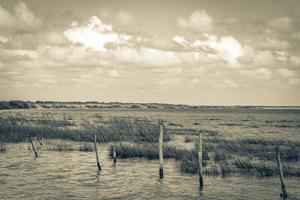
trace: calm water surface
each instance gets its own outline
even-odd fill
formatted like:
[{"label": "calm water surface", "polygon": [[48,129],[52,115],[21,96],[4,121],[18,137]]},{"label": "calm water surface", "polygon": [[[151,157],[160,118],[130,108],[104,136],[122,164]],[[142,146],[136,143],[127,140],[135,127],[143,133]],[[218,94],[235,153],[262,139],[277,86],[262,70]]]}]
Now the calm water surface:
[{"label": "calm water surface", "polygon": [[[95,156],[93,152],[88,153],[80,152],[42,152],[39,158],[35,159],[32,152],[30,153],[26,148],[26,144],[10,144],[8,152],[0,154],[0,199],[280,199],[279,196],[280,187],[278,178],[259,178],[243,176],[244,177],[228,177],[224,178],[209,176],[205,176],[205,189],[202,193],[198,191],[198,177],[181,174],[177,169],[176,161],[172,160],[166,160],[165,165],[165,177],[163,181],[158,180],[158,160],[132,159],[118,160],[117,165],[113,167],[111,159],[108,156],[107,145],[103,144],[99,144],[99,150],[103,171],[98,175],[95,163]],[[300,198],[300,180],[296,178],[288,178],[286,182],[288,190],[292,199]]]}]

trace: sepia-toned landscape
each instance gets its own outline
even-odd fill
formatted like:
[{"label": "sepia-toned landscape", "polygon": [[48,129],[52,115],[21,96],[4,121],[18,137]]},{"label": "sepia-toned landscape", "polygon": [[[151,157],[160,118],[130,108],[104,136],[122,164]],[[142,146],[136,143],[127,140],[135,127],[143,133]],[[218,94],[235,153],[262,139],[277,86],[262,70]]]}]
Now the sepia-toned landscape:
[{"label": "sepia-toned landscape", "polygon": [[[182,198],[191,199],[199,197],[197,174],[198,170],[197,148],[198,134],[202,133],[203,143],[203,173],[205,177],[205,191],[199,195],[207,199],[229,198],[247,198],[255,191],[254,199],[275,199],[279,197],[280,187],[274,147],[280,145],[283,170],[291,198],[299,197],[299,184],[300,168],[299,161],[300,141],[298,136],[300,123],[299,109],[290,107],[243,107],[239,106],[227,107],[209,107],[162,104],[134,104],[89,102],[85,103],[39,102],[30,104],[35,108],[19,110],[2,110],[0,116],[1,126],[1,151],[2,189],[5,190],[4,198],[12,199],[16,196],[25,199],[34,195],[39,199],[49,195],[53,198],[67,198],[76,199],[89,198],[104,199],[108,198],[117,199],[129,199],[133,198],[150,199],[171,199]],[[158,119],[163,120],[165,125],[164,142],[165,176],[163,182],[158,181],[158,161],[159,155],[158,146],[159,132]],[[94,144],[94,135],[96,133],[102,169],[98,175],[97,171]],[[39,157],[35,159],[34,153],[28,138],[32,138]],[[113,151],[115,147],[117,162],[113,163]],[[30,187],[38,188],[43,184],[47,184],[34,192]],[[12,185],[17,189],[11,190]]]},{"label": "sepia-toned landscape", "polygon": [[146,199],[187,200],[194,199],[289,200],[300,199],[300,4],[299,0],[189,0],[185,1],[175,0],[84,0],[0,0],[0,200],[87,199],[117,199],[121,200]]}]

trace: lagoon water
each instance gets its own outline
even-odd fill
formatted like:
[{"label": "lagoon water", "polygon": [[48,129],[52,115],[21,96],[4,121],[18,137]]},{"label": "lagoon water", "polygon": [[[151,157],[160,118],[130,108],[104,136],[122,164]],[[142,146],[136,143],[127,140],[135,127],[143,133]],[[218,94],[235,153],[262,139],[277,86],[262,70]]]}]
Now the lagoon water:
[{"label": "lagoon water", "polygon": [[[255,199],[280,199],[280,183],[278,177],[264,178],[249,176],[233,176],[223,177],[205,176],[205,191],[199,192],[197,175],[180,174],[177,161],[170,159],[165,160],[165,177],[162,181],[158,179],[158,160],[134,159],[118,160],[117,165],[113,167],[112,160],[108,157],[107,144],[99,144],[98,150],[103,170],[98,175],[95,160],[95,154],[91,152],[60,152],[42,151],[39,158],[35,159],[33,153],[27,150],[27,144],[21,143],[17,144],[8,144],[8,153],[0,153],[0,199],[22,199],[26,200],[39,199],[168,199]],[[43,112],[48,112],[57,116],[66,113],[76,120],[100,114],[104,117],[121,116],[147,117],[154,120],[162,118],[169,122],[180,124],[184,127],[213,129],[219,131],[222,135],[237,136],[258,136],[282,139],[299,140],[300,120],[300,110],[256,110],[252,109],[236,110],[169,111],[160,111],[118,110],[59,110],[36,110],[22,111],[25,116],[36,116]],[[290,199],[300,199],[300,178],[286,178],[286,184]],[[8,111],[17,114],[21,111]]]},{"label": "lagoon water", "polygon": [[[46,151],[41,153],[40,157],[34,158],[33,153],[28,151],[26,144],[9,144],[9,151],[5,154],[0,154],[0,199],[22,199],[26,200],[37,199],[171,199],[262,199],[279,199],[280,186],[278,177],[268,178],[262,178],[247,176],[237,177],[239,176],[221,177],[205,176],[205,190],[199,193],[198,186],[198,177],[195,175],[189,175],[181,174],[177,169],[177,164],[175,160],[171,159],[165,161],[165,177],[162,181],[158,179],[158,160],[132,159],[118,160],[116,166],[113,166],[112,161],[108,156],[107,147],[105,144],[99,145],[100,156],[103,170],[98,175],[95,163],[95,154],[92,152],[87,153],[81,152],[50,152]],[[292,199],[300,198],[300,181],[296,178],[288,178],[286,181],[288,191]]]}]

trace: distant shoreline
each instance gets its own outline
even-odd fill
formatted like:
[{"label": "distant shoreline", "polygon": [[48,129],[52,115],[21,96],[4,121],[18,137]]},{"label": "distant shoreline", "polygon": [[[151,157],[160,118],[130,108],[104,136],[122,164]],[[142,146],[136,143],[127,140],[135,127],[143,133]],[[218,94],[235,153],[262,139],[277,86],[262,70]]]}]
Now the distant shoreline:
[{"label": "distant shoreline", "polygon": [[224,109],[255,109],[276,110],[300,110],[300,106],[244,106],[240,105],[230,106],[215,106],[213,105],[209,106],[205,105],[201,105],[195,106],[197,105],[176,104],[156,103],[134,103],[112,102],[98,102],[94,101],[80,102],[76,101],[72,102],[48,101],[34,101],[36,102],[29,101],[13,100],[8,101],[0,101],[0,110],[19,109],[38,109],[36,108],[45,109],[50,109],[69,108],[73,109],[78,108],[95,109],[99,108],[108,109],[151,109],[174,109],[178,110],[183,109],[187,109],[191,110],[198,109],[209,109],[213,110]]}]

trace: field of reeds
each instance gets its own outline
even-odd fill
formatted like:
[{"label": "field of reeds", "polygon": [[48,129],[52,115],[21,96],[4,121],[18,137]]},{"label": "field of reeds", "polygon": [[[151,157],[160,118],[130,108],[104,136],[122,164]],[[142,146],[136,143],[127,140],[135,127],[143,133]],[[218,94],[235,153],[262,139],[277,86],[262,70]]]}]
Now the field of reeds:
[{"label": "field of reeds", "polygon": [[[152,117],[153,113],[141,116],[140,113],[121,115],[119,114],[102,116],[100,113],[96,113],[92,116],[86,114],[82,116],[80,120],[70,111],[54,117],[54,113],[49,111],[34,114],[22,113],[14,114],[5,112],[0,114],[0,152],[4,153],[9,150],[6,144],[20,142],[27,142],[32,137],[38,151],[76,151],[91,152],[95,150],[93,145],[94,133],[99,143],[111,143],[108,148],[109,156],[113,155],[114,148],[118,159],[138,158],[151,159],[158,159],[158,149],[159,127],[157,118]],[[208,175],[219,175],[224,176],[232,174],[263,176],[263,177],[278,175],[274,148],[279,145],[281,149],[281,159],[283,163],[283,169],[285,176],[296,177],[300,177],[300,139],[287,138],[281,135],[269,134],[269,137],[257,135],[245,136],[238,136],[226,135],[222,130],[210,129],[201,126],[205,121],[216,123],[221,120],[214,116],[214,117],[203,118],[202,120],[196,119],[190,122],[191,126],[186,126],[187,123],[168,119],[164,119],[166,127],[164,127],[164,146],[163,151],[165,159],[174,159],[177,164],[177,168],[183,173],[197,173],[198,169],[197,156],[197,148],[198,134],[201,133],[203,141],[203,172]],[[240,126],[233,126],[229,123],[220,122],[221,127],[227,124],[231,131]],[[249,123],[250,119],[242,119],[241,123]],[[284,123],[281,119],[280,123]],[[289,123],[288,119],[285,123]]]}]

